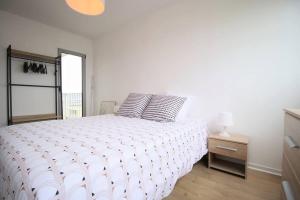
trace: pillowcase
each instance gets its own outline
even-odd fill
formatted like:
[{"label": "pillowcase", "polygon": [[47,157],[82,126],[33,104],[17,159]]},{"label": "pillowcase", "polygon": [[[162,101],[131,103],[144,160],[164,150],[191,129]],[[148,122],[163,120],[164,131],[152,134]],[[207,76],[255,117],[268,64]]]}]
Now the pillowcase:
[{"label": "pillowcase", "polygon": [[117,115],[133,118],[141,118],[141,116],[145,108],[148,104],[150,101],[152,95],[146,94],[130,93],[127,98],[120,107],[117,113]]},{"label": "pillowcase", "polygon": [[195,104],[195,96],[189,95],[183,95],[182,93],[172,92],[166,92],[166,95],[172,96],[176,96],[185,97],[186,99],[182,107],[179,111],[175,119],[176,122],[182,121],[186,121],[188,119],[188,115],[190,114],[193,104]]},{"label": "pillowcase", "polygon": [[191,109],[191,104],[192,100],[191,97],[186,97],[186,100],[182,107],[179,111],[175,119],[176,123],[178,121],[185,121],[187,118],[188,114]]},{"label": "pillowcase", "polygon": [[142,115],[143,120],[144,119],[151,120],[161,122],[174,122],[179,111],[182,107],[187,98],[183,97],[172,96],[160,95],[153,95],[150,102],[145,109]]}]

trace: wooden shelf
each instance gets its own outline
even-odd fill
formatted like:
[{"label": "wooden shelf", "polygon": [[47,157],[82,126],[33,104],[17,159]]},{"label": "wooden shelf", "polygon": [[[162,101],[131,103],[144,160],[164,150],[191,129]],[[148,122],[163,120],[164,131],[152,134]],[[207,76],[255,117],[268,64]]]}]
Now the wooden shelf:
[{"label": "wooden shelf", "polygon": [[52,57],[38,54],[31,53],[23,51],[12,49],[11,48],[10,56],[14,58],[24,59],[29,60],[40,62],[43,62],[51,64],[55,64],[57,60],[56,57]]},{"label": "wooden shelf", "polygon": [[225,160],[215,157],[213,157],[212,161],[211,159],[210,167],[213,168],[224,171],[234,174],[244,177],[246,176],[245,169],[245,164],[234,163],[230,161]]},{"label": "wooden shelf", "polygon": [[[62,105],[61,82],[61,56],[56,57],[43,55],[24,51],[12,49],[10,44],[7,49],[7,109],[7,121],[8,125],[18,124],[23,123],[40,121],[49,120],[61,119],[62,111]],[[17,116],[13,116],[13,93],[12,86],[29,87],[53,88],[54,88],[55,92],[55,110],[55,114],[50,113],[35,115]],[[20,59],[26,62],[34,62],[47,63],[54,67],[54,78],[55,80],[54,85],[48,85],[28,84],[12,83],[12,58]]]},{"label": "wooden shelf", "polygon": [[41,121],[50,120],[59,119],[63,118],[61,116],[57,116],[54,114],[41,114],[39,115],[31,115],[21,116],[17,116],[12,118],[12,124],[16,124],[32,122]]}]

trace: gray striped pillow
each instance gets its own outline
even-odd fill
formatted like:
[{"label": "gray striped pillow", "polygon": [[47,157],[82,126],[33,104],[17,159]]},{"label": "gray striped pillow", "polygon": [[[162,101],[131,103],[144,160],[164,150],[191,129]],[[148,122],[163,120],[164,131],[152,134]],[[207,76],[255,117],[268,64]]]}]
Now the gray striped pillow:
[{"label": "gray striped pillow", "polygon": [[178,113],[182,107],[187,98],[183,97],[172,96],[160,95],[153,95],[150,102],[145,109],[142,115],[143,120],[144,119],[151,120],[161,122],[174,122]]},{"label": "gray striped pillow", "polygon": [[150,101],[152,95],[148,94],[142,94],[134,93],[130,93],[126,100],[123,103],[120,107],[117,113],[117,115],[134,118],[141,118],[141,116],[146,106],[147,106]]}]

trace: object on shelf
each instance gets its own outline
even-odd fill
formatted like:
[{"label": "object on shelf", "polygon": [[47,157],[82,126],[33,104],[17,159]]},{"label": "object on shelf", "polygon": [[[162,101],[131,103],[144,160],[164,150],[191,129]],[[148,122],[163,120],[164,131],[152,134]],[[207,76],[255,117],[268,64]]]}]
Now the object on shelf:
[{"label": "object on shelf", "polygon": [[35,73],[39,72],[36,70],[38,70],[38,66],[35,62],[34,64],[33,62],[31,70]]},{"label": "object on shelf", "polygon": [[32,68],[33,63],[31,61],[29,65],[29,70],[33,69]]},{"label": "object on shelf", "polygon": [[38,68],[38,72],[43,74],[43,70],[44,66],[43,64],[39,64]]},{"label": "object on shelf", "polygon": [[44,70],[44,74],[47,74],[47,66],[45,64]]},{"label": "object on shelf", "polygon": [[46,64],[41,64],[41,63],[39,64],[30,62],[30,64],[27,63],[29,62],[24,62],[23,67],[23,69],[24,73],[28,73],[30,71],[35,72],[33,73],[47,74],[47,68]]},{"label": "object on shelf", "polygon": [[29,65],[28,62],[24,62],[23,67],[23,69],[24,73],[28,73],[29,69]]}]

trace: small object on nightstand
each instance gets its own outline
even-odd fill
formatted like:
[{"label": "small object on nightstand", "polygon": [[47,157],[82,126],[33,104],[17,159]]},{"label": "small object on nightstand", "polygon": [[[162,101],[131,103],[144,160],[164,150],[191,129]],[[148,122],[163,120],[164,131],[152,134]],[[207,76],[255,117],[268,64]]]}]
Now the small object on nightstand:
[{"label": "small object on nightstand", "polygon": [[233,122],[232,113],[228,112],[223,112],[219,114],[218,121],[219,123],[223,128],[222,132],[220,132],[220,136],[229,137],[230,137],[230,135],[227,131],[227,127],[232,126],[233,126],[234,123]]},{"label": "small object on nightstand", "polygon": [[248,137],[241,135],[233,134],[229,137],[219,135],[218,133],[214,135],[210,135],[208,139],[208,147],[209,151],[208,155],[209,159],[208,163],[208,167],[217,169],[234,174],[241,176],[245,178],[247,177],[247,157],[248,141]]}]

